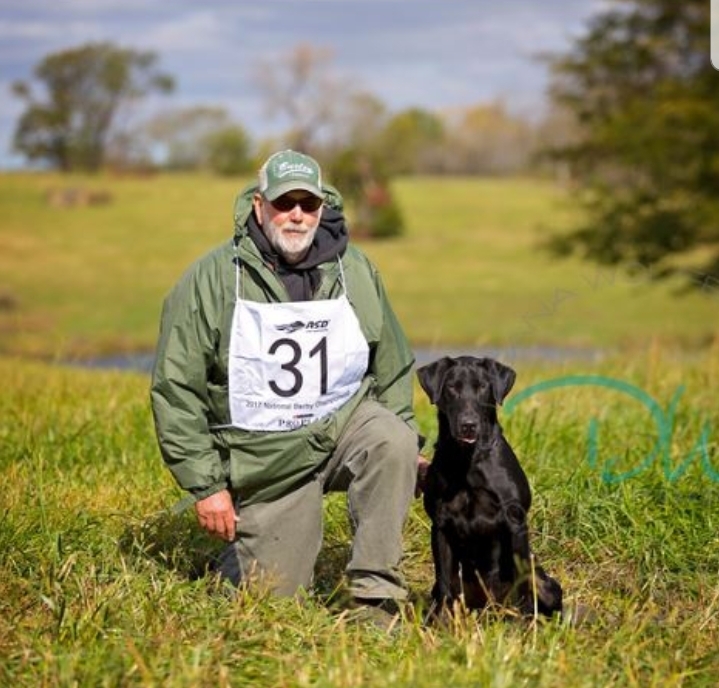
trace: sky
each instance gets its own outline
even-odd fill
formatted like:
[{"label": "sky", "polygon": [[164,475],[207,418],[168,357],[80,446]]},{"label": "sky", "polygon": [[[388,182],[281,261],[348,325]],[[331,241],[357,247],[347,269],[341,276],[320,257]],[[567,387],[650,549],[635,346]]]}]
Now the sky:
[{"label": "sky", "polygon": [[176,79],[176,91],[156,106],[171,109],[198,105],[222,107],[255,138],[279,133],[282,122],[268,114],[254,75],[260,62],[276,62],[302,43],[331,51],[330,65],[334,74],[377,96],[393,112],[416,106],[435,112],[502,99],[512,111],[529,117],[541,112],[546,99],[547,69],[536,57],[544,52],[565,52],[585,30],[588,18],[606,6],[608,0],[262,0],[255,2],[228,0],[0,0],[0,167],[17,167],[23,159],[11,152],[12,133],[24,104],[9,91],[13,81],[30,79],[34,67],[46,54],[96,41],[111,41],[119,46],[158,53],[160,68]]}]

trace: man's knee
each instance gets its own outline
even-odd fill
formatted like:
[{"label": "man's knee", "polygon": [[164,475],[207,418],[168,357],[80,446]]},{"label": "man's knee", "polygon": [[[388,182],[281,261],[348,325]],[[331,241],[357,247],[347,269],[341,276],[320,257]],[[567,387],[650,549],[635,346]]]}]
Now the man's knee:
[{"label": "man's knee", "polygon": [[416,459],[418,451],[417,435],[406,423],[392,413],[383,409],[384,413],[377,413],[368,425],[363,444],[367,452],[367,460],[372,463],[376,463],[380,470],[403,472],[413,475],[416,469]]},{"label": "man's knee", "polygon": [[323,519],[322,488],[318,481],[310,481],[274,501],[243,505],[241,501],[237,504],[238,519],[236,541],[227,547],[220,562],[220,574],[234,583],[254,583],[270,590],[278,596],[292,596],[301,588],[307,589],[311,586],[315,561],[322,544]]}]

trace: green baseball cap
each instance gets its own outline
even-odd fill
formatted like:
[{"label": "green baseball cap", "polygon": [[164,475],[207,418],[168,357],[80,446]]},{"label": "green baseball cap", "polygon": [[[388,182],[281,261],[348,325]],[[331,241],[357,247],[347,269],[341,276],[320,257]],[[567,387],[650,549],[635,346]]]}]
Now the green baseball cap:
[{"label": "green baseball cap", "polygon": [[259,191],[267,199],[271,201],[286,193],[295,190],[305,190],[320,198],[324,196],[322,189],[321,171],[318,163],[310,156],[288,149],[276,153],[269,157],[259,170]]}]

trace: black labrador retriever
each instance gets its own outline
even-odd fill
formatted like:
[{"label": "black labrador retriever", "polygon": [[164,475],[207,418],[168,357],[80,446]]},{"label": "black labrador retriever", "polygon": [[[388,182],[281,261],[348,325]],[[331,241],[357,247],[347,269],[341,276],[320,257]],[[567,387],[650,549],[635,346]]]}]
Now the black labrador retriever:
[{"label": "black labrador retriever", "polygon": [[535,561],[530,549],[527,518],[531,503],[531,492],[525,473],[504,436],[497,418],[497,409],[513,386],[516,375],[512,369],[493,359],[462,356],[454,358],[446,357],[417,369],[420,384],[438,411],[438,437],[433,460],[428,469],[424,489],[424,506],[432,522],[431,539],[435,570],[435,582],[432,592],[434,614],[450,610],[461,599],[466,609],[481,609],[492,603],[516,606],[521,614],[562,614],[562,588]]}]

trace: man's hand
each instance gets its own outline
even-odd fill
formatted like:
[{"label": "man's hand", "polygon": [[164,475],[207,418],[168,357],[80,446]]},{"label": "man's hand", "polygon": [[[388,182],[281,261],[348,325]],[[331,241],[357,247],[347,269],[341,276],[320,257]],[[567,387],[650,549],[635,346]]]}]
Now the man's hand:
[{"label": "man's hand", "polygon": [[196,513],[200,526],[210,534],[224,540],[231,541],[235,539],[236,516],[232,499],[228,490],[223,490],[195,503]]},{"label": "man's hand", "polygon": [[422,455],[418,455],[417,460],[417,480],[415,490],[415,497],[420,497],[424,490],[427,472],[430,464]]}]

